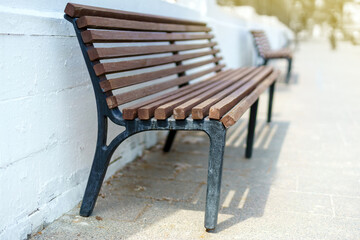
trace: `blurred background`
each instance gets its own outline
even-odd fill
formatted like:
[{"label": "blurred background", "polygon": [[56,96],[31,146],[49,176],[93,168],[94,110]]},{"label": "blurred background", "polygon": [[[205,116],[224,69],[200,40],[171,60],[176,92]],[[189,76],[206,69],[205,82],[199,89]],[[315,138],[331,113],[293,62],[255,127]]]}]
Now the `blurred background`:
[{"label": "blurred background", "polygon": [[221,6],[232,8],[241,15],[242,12],[246,11],[250,12],[255,10],[260,15],[276,16],[282,22],[288,26],[295,34],[296,43],[300,40],[306,40],[310,38],[327,38],[330,42],[332,49],[336,49],[336,41],[349,41],[354,45],[360,44],[360,0],[270,0],[266,1],[258,0],[217,0],[217,3]]}]

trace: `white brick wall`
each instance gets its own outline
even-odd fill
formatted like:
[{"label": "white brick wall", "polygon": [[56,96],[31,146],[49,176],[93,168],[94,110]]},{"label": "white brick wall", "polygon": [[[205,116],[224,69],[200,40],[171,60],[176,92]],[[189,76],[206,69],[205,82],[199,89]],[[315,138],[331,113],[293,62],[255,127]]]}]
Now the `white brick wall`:
[{"label": "white brick wall", "polygon": [[[95,102],[87,71],[71,24],[63,19],[63,10],[67,2],[66,0],[55,1],[41,0],[13,0],[0,2],[0,71],[1,77],[0,100],[1,119],[0,132],[0,239],[25,239],[27,235],[39,229],[71,209],[81,200],[93,157],[96,140],[96,130],[97,126]],[[193,19],[206,18],[213,27],[227,64],[231,67],[252,64],[253,50],[244,21],[233,19],[220,20],[225,15],[217,14],[213,1],[209,1],[205,5],[200,1],[195,2],[202,5],[199,12],[160,0],[104,1],[82,0],[76,2],[92,5]],[[126,140],[114,154],[114,158],[122,157],[110,166],[107,177],[142,153],[143,149],[156,143],[156,133],[143,133]],[[110,124],[110,138],[115,137],[122,129]],[[179,1],[181,5],[186,5],[186,1]]]}]

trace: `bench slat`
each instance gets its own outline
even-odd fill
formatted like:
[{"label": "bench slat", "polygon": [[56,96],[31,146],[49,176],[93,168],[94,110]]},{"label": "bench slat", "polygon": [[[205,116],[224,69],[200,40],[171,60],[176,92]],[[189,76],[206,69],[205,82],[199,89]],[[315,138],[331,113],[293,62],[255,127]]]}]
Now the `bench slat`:
[{"label": "bench slat", "polygon": [[181,65],[171,68],[150,72],[134,75],[123,77],[106,80],[100,82],[100,86],[104,92],[121,88],[149,81],[179,73],[198,67],[203,66],[207,64],[214,63],[221,61],[223,57],[218,57],[206,60],[194,63],[193,64]]},{"label": "bench slat", "polygon": [[195,53],[188,54],[174,55],[166,57],[150,58],[119,62],[101,63],[94,65],[94,69],[97,76],[124,71],[140,69],[145,68],[162,65],[187,60],[204,56],[211,55],[218,53],[219,51],[218,49],[214,49],[214,50]]},{"label": "bench slat", "polygon": [[210,107],[218,102],[230,94],[257,75],[261,71],[263,67],[259,67],[246,76],[244,78],[241,82],[239,82],[228,88],[220,92],[208,99],[192,108],[192,118],[195,119],[202,119],[208,115]]},{"label": "bench slat", "polygon": [[95,61],[93,60],[106,59],[124,57],[153,54],[166,53],[177,51],[181,51],[198,49],[217,46],[217,42],[209,42],[211,43],[201,44],[175,45],[175,44],[168,45],[152,46],[143,46],[125,47],[103,48],[93,48],[88,50],[88,53],[90,60]]},{"label": "bench slat", "polygon": [[77,24],[79,28],[90,28],[101,29],[124,30],[148,31],[161,32],[207,32],[211,31],[211,28],[203,26],[185,25],[174,24],[158,23],[137,21],[109,18],[89,16],[84,16],[77,19]]},{"label": "bench slat", "polygon": [[181,77],[161,83],[156,84],[142,88],[131,91],[113,96],[107,97],[106,100],[109,108],[114,108],[122,104],[130,102],[141,98],[147,96],[157,93],[176,86],[183,84],[207,74],[221,70],[226,65],[221,64],[214,67],[186,76]]},{"label": "bench slat", "polygon": [[[196,83],[188,85],[172,91],[166,93],[156,97],[152,98],[149,100],[138,103],[125,108],[122,110],[124,119],[127,120],[132,120],[138,116],[138,109],[140,115],[140,107],[143,111],[142,117],[138,117],[143,120],[147,120],[153,116],[153,112],[155,109],[156,108],[170,99],[178,97],[191,92],[207,84],[211,83],[213,79],[216,75]],[[224,76],[232,71],[230,70],[225,70],[216,74]],[[149,108],[153,108],[152,112],[150,112]]]},{"label": "bench slat", "polygon": [[76,18],[83,16],[96,16],[112,18],[121,19],[144,21],[163,23],[170,23],[179,24],[194,25],[205,26],[207,23],[196,21],[191,21],[183,19],[159,16],[155,15],[130,12],[112,9],[97,7],[81,5],[81,4],[68,3],[65,9],[65,13],[71,17]]},{"label": "bench slat", "polygon": [[218,85],[204,92],[203,93],[196,96],[176,107],[173,111],[174,118],[178,120],[184,119],[189,116],[190,113],[192,108],[193,107],[198,104],[204,101],[207,99],[211,98],[218,93],[222,91],[224,91],[230,88],[231,89],[236,85],[241,85],[245,83],[247,79],[244,79],[245,76],[251,72],[254,68],[249,68],[245,69],[240,69],[233,74],[221,80],[221,82],[217,84]]},{"label": "bench slat", "polygon": [[221,117],[233,107],[244,97],[252,91],[256,86],[258,84],[273,71],[272,67],[264,67],[263,71],[255,76],[252,80],[248,82],[240,88],[233,92],[229,95],[211,107],[209,113],[209,118],[212,119],[220,120]]},{"label": "bench slat", "polygon": [[84,30],[81,34],[84,43],[100,43],[123,42],[151,42],[174,41],[179,41],[196,40],[211,39],[215,36],[211,34],[198,34],[176,33],[164,33],[142,32],[120,31],[96,30]]},{"label": "bench slat", "polygon": [[222,76],[218,74],[213,78],[217,81],[215,81],[195,91],[170,101],[166,101],[163,105],[160,106],[155,109],[155,115],[154,113],[155,118],[159,120],[163,120],[171,116],[175,107],[189,100],[194,98],[198,95],[217,87],[217,86],[225,84],[228,80],[242,70],[243,69],[238,69],[231,72],[230,75],[224,76]]},{"label": "bench slat", "polygon": [[[185,97],[200,89],[206,88],[210,85],[211,86],[223,77],[228,75],[234,70],[229,70],[231,71],[224,71],[217,74],[205,80],[198,84],[194,84],[190,85],[188,89],[184,91],[180,91],[183,88],[179,88],[180,93],[176,93],[166,98],[159,100],[147,105],[145,105],[138,109],[138,115],[139,119],[143,120],[147,120],[154,116],[155,115],[155,111],[159,107],[172,101],[177,101],[175,100],[183,98]],[[168,115],[171,115],[171,111],[172,110],[168,111]]]},{"label": "bench slat", "polygon": [[221,119],[221,121],[224,125],[227,128],[235,124],[246,111],[246,110],[250,108],[250,107],[266,89],[267,88],[276,80],[279,75],[279,71],[275,71],[262,82],[247,96],[243,99],[230,111]]}]

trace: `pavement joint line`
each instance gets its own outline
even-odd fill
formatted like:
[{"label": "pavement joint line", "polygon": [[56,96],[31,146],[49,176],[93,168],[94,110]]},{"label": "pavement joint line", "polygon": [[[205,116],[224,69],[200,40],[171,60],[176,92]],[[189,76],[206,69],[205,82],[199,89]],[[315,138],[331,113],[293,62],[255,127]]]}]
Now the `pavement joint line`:
[{"label": "pavement joint line", "polygon": [[290,192],[296,192],[300,193],[313,194],[325,196],[343,197],[346,198],[353,198],[360,199],[360,194],[359,196],[343,195],[336,194],[332,193],[331,194],[329,193],[314,192],[306,191],[299,191],[293,190]]},{"label": "pavement joint line", "polygon": [[147,199],[155,201],[168,202],[183,202],[187,203],[191,201],[187,200],[186,200],[171,198],[166,197],[160,198],[148,196],[140,196],[135,194],[123,193],[117,194],[119,193],[113,193],[114,195],[121,196],[129,196],[140,199]]},{"label": "pavement joint line", "polygon": [[332,208],[333,217],[336,217],[335,209],[332,195],[330,195],[331,208]]},{"label": "pavement joint line", "polygon": [[[199,181],[192,181],[182,180],[178,180],[174,178],[175,179],[158,178],[149,177],[137,176],[124,176],[126,175],[122,176],[122,177],[127,178],[144,179],[159,181],[167,181],[171,182],[188,183],[201,183],[204,181],[197,182]],[[118,182],[122,182],[121,181],[120,179],[116,179],[116,181],[114,178],[114,181]]]},{"label": "pavement joint line", "polygon": [[189,202],[192,202],[190,203],[194,202],[194,198],[198,195],[202,187],[202,186],[206,185],[206,182],[201,182],[196,189],[192,195],[189,200]]},{"label": "pavement joint line", "polygon": [[151,204],[146,204],[142,209],[137,215],[134,219],[133,222],[135,222],[149,209],[154,205]]},{"label": "pavement joint line", "polygon": [[[162,163],[163,162],[149,162],[147,163],[151,166],[164,166],[162,165],[170,166],[174,166],[174,163],[170,163],[166,162]],[[230,168],[223,167],[223,171],[234,172],[239,172],[243,173],[244,170],[248,170],[243,168],[242,169],[238,169]],[[192,168],[203,169],[207,170],[209,168],[199,165],[191,165],[190,163],[191,167]],[[238,159],[235,159],[235,160],[232,158],[227,160],[231,160],[238,161]],[[127,175],[123,172],[122,171],[124,170],[121,170],[121,173],[125,174],[122,176],[126,176]],[[247,169],[249,170],[256,169],[254,168],[250,168],[252,169]],[[146,161],[148,161],[147,159]]]},{"label": "pavement joint line", "polygon": [[296,176],[296,191],[299,191],[299,176]]}]

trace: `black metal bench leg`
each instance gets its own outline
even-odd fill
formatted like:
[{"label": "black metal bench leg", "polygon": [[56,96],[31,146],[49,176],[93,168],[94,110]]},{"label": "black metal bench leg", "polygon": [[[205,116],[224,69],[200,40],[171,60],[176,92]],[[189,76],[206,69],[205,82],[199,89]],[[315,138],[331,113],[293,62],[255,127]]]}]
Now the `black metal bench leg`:
[{"label": "black metal bench leg", "polygon": [[292,63],[292,58],[288,58],[287,61],[288,59],[288,66],[286,78],[286,83],[289,83],[291,75]]},{"label": "black metal bench leg", "polygon": [[100,116],[98,126],[98,137],[95,155],[88,181],[87,185],[83,199],[80,211],[80,215],[84,217],[90,216],[94,208],[101,186],[106,173],[110,158],[112,154],[108,153],[105,148],[106,144],[107,132],[107,118],[103,117],[102,119]]},{"label": "black metal bench leg", "polygon": [[163,150],[163,152],[169,152],[171,148],[177,132],[177,130],[170,130],[167,137]]},{"label": "black metal bench leg", "polygon": [[275,81],[270,85],[269,90],[269,100],[268,111],[267,122],[269,123],[271,122],[272,112],[273,98],[274,94],[275,86],[276,81]]},{"label": "black metal bench leg", "polygon": [[255,133],[256,120],[258,104],[259,100],[258,98],[251,107],[250,110],[250,116],[248,128],[247,142],[246,147],[245,157],[247,158],[251,158],[252,154],[254,137]]},{"label": "black metal bench leg", "polygon": [[263,66],[266,66],[268,62],[268,59],[264,59],[263,64]]},{"label": "black metal bench leg", "polygon": [[209,134],[210,140],[210,145],[209,164],[208,169],[207,190],[206,199],[205,222],[205,227],[207,231],[215,229],[217,223],[220,195],[221,186],[222,170],[224,150],[226,138],[226,131],[222,130],[217,132],[213,134]]}]

